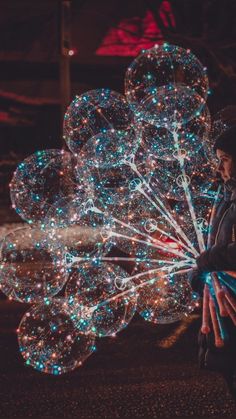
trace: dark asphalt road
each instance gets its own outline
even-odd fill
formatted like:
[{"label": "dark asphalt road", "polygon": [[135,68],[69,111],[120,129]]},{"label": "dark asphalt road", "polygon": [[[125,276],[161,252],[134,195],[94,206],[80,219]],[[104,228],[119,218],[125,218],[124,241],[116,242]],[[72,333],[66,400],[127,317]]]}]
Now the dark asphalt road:
[{"label": "dark asphalt road", "polygon": [[[167,326],[157,326],[147,323],[137,316],[128,327],[115,338],[106,338],[98,341],[98,351],[90,357],[81,368],[71,373],[58,377],[41,374],[26,366],[18,352],[15,330],[26,307],[15,303],[0,302],[0,326],[1,330],[0,351],[0,417],[55,417],[104,418],[166,418],[170,417],[219,418],[236,417],[236,405],[229,393],[223,379],[217,373],[198,370],[196,359],[196,336],[199,325],[199,318],[195,315],[190,325],[179,323]],[[172,344],[168,349],[164,347]],[[177,341],[173,343],[177,335]]]},{"label": "dark asphalt road", "polygon": [[[90,357],[81,368],[63,376],[55,377],[40,373],[25,365],[19,353],[16,335],[16,330],[23,314],[28,307],[24,305],[0,300],[0,418],[42,417],[112,418],[188,418],[236,418],[236,405],[230,394],[222,377],[217,373],[198,370],[197,362],[197,347],[196,338],[200,322],[199,316],[194,315],[191,324],[177,323],[166,326],[157,326],[149,323],[136,316],[128,327],[115,338],[100,339],[97,343],[97,352]],[[5,224],[0,227],[1,237],[7,230],[15,228],[15,224]],[[9,222],[19,222],[9,213]],[[6,221],[6,211],[2,216]]]}]

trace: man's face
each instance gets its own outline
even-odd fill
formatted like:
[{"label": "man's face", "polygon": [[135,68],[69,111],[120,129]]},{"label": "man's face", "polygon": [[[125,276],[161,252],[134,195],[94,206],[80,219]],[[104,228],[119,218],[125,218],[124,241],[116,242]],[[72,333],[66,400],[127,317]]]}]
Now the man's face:
[{"label": "man's face", "polygon": [[233,160],[232,156],[225,152],[217,148],[216,153],[218,161],[217,169],[216,169],[219,174],[224,182],[228,181],[232,176],[233,174]]}]

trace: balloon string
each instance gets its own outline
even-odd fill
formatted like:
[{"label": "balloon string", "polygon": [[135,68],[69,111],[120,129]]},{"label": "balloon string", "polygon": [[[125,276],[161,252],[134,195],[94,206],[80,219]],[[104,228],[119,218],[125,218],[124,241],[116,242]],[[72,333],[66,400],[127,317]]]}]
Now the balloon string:
[{"label": "balloon string", "polygon": [[[165,246],[165,243],[164,243],[159,240],[140,231],[134,227],[121,221],[114,217],[112,217],[113,220],[119,224],[130,229],[138,234],[148,238],[148,239],[158,243],[162,245],[163,246]],[[176,243],[179,246],[185,248],[189,253],[189,247],[188,247],[181,241],[172,236],[170,233],[168,233],[156,226],[155,227],[155,231],[157,231],[166,236]]]},{"label": "balloon string", "polygon": [[[165,248],[168,252],[169,254],[170,250],[170,245],[166,244],[159,240],[152,237],[147,234],[142,232],[136,228],[112,216],[111,219],[115,222],[142,236],[143,237],[148,238],[148,242],[144,242],[148,245],[156,248],[158,247],[154,245],[149,241],[151,240],[152,242],[159,243],[160,247],[160,249],[164,249]],[[181,247],[185,247],[188,252],[192,252],[191,251],[187,246],[182,243],[182,241],[179,241],[171,236],[168,237],[170,237]],[[101,213],[99,214],[105,215],[105,213],[93,205],[90,208],[90,210],[96,213]],[[108,236],[109,234],[114,236],[118,234],[118,233],[111,231],[108,230]],[[186,256],[185,254],[181,252],[180,256],[185,258]],[[130,240],[134,240],[132,237],[126,236],[127,239],[129,237]],[[162,230],[158,230],[161,231],[162,233]]]},{"label": "balloon string", "polygon": [[179,156],[178,161],[180,165],[181,172],[184,180],[182,184],[189,209],[193,224],[196,233],[199,246],[200,252],[203,252],[205,250],[205,246],[204,242],[203,235],[197,223],[196,213],[195,212],[190,191],[188,185],[188,183],[185,169],[184,164],[184,159],[179,152],[179,148],[178,135],[176,131],[172,132],[174,139],[174,143],[177,150],[177,156]]},{"label": "balloon string", "polygon": [[194,248],[192,244],[180,226],[175,220],[170,212],[152,189],[148,183],[146,181],[140,172],[139,172],[135,163],[127,160],[127,161],[123,162],[131,167],[131,168],[137,175],[150,192],[154,197],[158,204],[158,205],[149,197],[147,195],[143,189],[141,187],[137,188],[152,204],[163,216],[168,222],[171,226],[175,228],[184,241],[188,244],[189,248],[193,254],[197,257],[199,255],[198,253]]},{"label": "balloon string", "polygon": [[[164,267],[157,269],[148,270],[148,271],[142,273],[136,274],[132,276],[123,279],[125,280],[121,281],[126,284],[128,282],[135,278],[138,278],[144,276],[148,274],[149,275],[153,273],[163,272],[164,271],[168,271],[169,269],[169,275],[173,269],[174,270],[175,267],[179,267],[178,268],[185,266],[185,265],[184,261],[183,263],[177,263],[172,266],[168,268]],[[175,273],[178,273],[178,275],[180,271],[179,271]],[[163,279],[163,276],[162,277]]]},{"label": "balloon string", "polygon": [[111,236],[124,238],[141,244],[145,244],[145,245],[150,247],[155,248],[164,252],[172,253],[174,255],[183,258],[187,258],[187,256],[183,253],[179,251],[175,250],[170,246],[165,246],[159,245],[152,243],[139,239],[128,236],[120,233],[112,232],[111,231]]},{"label": "balloon string", "polygon": [[[71,267],[73,264],[82,262],[86,261],[90,261],[94,262],[99,261],[122,261],[142,263],[143,262],[150,263],[156,263],[162,265],[167,264],[172,265],[176,263],[177,262],[173,260],[159,259],[150,258],[132,257],[102,257],[104,256],[91,258],[89,257],[80,257],[74,256],[70,253],[66,253],[64,257],[66,266]],[[183,262],[191,264],[193,263],[193,259],[187,259]]]},{"label": "balloon string", "polygon": [[[160,278],[154,278],[156,279],[151,279],[147,281],[145,281],[135,286],[130,287],[130,288],[115,295],[104,301],[99,303],[95,306],[91,307],[88,311],[91,312],[95,311],[97,308],[108,303],[116,300],[117,299],[133,292],[140,288],[144,287],[145,285],[154,284]],[[161,271],[156,269],[154,270],[149,271],[139,274],[138,274],[132,277],[132,279],[135,278],[152,273],[157,273]],[[183,269],[175,273],[175,275],[181,275],[189,272],[192,269]],[[171,274],[169,273],[164,275],[163,276],[162,274],[161,279],[169,277]],[[130,277],[126,277],[128,278],[124,278],[124,280],[131,280]]]},{"label": "balloon string", "polygon": [[[162,213],[162,214],[172,226],[172,227],[176,228],[176,230],[179,234],[180,232],[180,228],[177,224],[177,226],[172,224],[168,218],[152,199],[146,194],[144,190],[140,188],[139,190],[146,198],[156,209]],[[193,248],[191,243],[189,241],[190,245],[188,248],[188,251],[192,253],[196,257],[198,256],[198,252]]]}]

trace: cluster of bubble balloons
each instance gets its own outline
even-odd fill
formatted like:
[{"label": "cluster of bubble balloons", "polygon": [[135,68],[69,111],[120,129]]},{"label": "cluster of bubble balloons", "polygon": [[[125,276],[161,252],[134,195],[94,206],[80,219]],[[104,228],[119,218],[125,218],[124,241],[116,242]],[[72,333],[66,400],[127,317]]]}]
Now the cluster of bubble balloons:
[{"label": "cluster of bubble balloons", "polygon": [[[213,181],[213,158],[211,148],[211,118],[206,103],[208,92],[208,80],[206,70],[190,51],[174,45],[162,44],[142,52],[128,67],[125,78],[125,96],[105,88],[90,91],[75,97],[65,113],[64,138],[69,150],[39,150],[18,165],[10,185],[10,191],[13,208],[28,224],[7,234],[1,245],[0,285],[2,291],[11,299],[31,304],[18,327],[19,348],[27,364],[44,373],[60,374],[70,371],[79,366],[95,349],[96,337],[112,336],[126,327],[137,311],[145,320],[158,324],[174,322],[189,314],[198,304],[198,297],[191,289],[188,279],[188,273],[200,252],[205,249],[210,209],[214,200],[216,188]],[[114,256],[114,249],[120,249],[120,256]]]}]

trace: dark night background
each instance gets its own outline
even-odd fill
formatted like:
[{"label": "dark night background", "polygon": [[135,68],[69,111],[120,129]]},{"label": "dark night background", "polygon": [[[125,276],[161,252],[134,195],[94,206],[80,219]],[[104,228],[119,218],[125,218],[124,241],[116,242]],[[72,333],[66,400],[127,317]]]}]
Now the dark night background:
[{"label": "dark night background", "polygon": [[[76,54],[70,58],[71,87],[70,98],[90,89],[107,87],[123,93],[124,75],[127,67],[142,48],[149,48],[157,42],[167,41],[191,49],[208,69],[210,83],[212,94],[207,101],[212,115],[225,106],[235,104],[236,100],[236,64],[235,60],[236,46],[236,0],[174,0],[170,1],[156,0],[73,0],[71,4],[71,40],[70,47]],[[62,146],[61,133],[60,106],[60,0],[43,0],[35,2],[28,0],[1,0],[0,25],[1,29],[0,46],[0,130],[1,152],[0,175],[1,184],[0,197],[7,199],[10,174],[19,160],[37,150]]]},{"label": "dark night background", "polygon": [[[215,417],[236,417],[236,407],[219,374],[199,371],[197,367],[196,356],[197,349],[196,336],[200,321],[198,312],[190,320],[165,327],[159,327],[145,323],[136,317],[131,325],[115,339],[104,339],[98,346],[98,350],[81,369],[59,378],[45,376],[25,367],[18,353],[15,331],[26,306],[1,300],[0,307],[0,417],[118,417]],[[159,42],[165,41],[190,49],[208,69],[211,92],[208,103],[212,116],[221,109],[229,105],[236,105],[236,0],[72,0],[70,25],[71,39],[69,44],[64,45],[64,52],[72,51],[74,55],[70,56],[70,69],[71,91],[66,93],[72,99],[75,95],[94,88],[107,87],[122,93],[126,68],[142,48],[148,48]],[[17,163],[38,149],[62,148],[61,121],[61,107],[68,105],[60,92],[61,30],[61,0],[0,0],[0,139],[1,145],[0,168],[0,233],[4,233],[9,223],[21,222],[10,208],[8,185]]]}]

